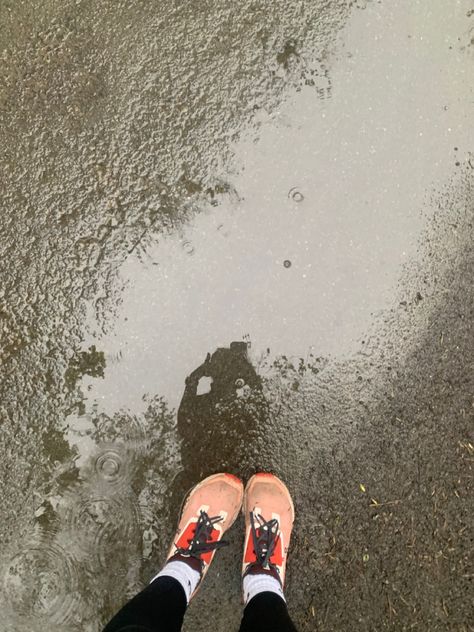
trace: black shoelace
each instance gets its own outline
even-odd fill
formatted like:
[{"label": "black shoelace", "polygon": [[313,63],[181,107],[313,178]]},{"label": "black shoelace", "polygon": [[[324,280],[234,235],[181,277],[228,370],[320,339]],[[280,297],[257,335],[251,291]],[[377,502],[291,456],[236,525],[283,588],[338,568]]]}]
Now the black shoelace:
[{"label": "black shoelace", "polygon": [[262,515],[250,512],[250,517],[253,545],[255,554],[257,558],[257,564],[260,564],[263,568],[274,567],[270,560],[274,552],[278,537],[279,531],[279,525],[278,520],[274,518],[266,522]]},{"label": "black shoelace", "polygon": [[209,541],[215,524],[223,520],[223,516],[218,516],[210,518],[206,512],[201,510],[199,518],[192,538],[188,542],[188,547],[177,547],[176,553],[181,555],[193,557],[199,559],[202,554],[210,552],[228,544],[228,541]]}]

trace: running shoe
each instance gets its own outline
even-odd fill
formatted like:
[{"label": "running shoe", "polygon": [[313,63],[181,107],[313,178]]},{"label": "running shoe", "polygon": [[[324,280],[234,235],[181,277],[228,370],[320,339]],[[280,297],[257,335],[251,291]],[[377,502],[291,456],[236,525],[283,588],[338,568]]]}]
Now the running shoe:
[{"label": "running shoe", "polygon": [[229,544],[221,538],[235,521],[241,509],[244,489],[241,480],[232,474],[224,473],[218,473],[210,476],[199,483],[187,494],[183,503],[176,533],[166,561],[180,561],[185,562],[200,573],[199,585],[207,572],[217,549]]},{"label": "running shoe", "polygon": [[283,587],[285,579],[287,556],[295,514],[292,498],[285,484],[278,478],[272,474],[266,473],[257,473],[250,479],[245,489],[243,508],[245,516],[245,538],[242,576],[261,573],[268,574],[278,579]]}]

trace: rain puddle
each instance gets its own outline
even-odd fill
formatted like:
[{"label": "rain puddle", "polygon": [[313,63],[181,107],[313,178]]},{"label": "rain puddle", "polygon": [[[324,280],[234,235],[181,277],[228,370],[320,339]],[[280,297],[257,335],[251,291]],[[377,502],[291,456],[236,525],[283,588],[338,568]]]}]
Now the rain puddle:
[{"label": "rain puddle", "polygon": [[[467,86],[463,54],[454,37],[446,34],[439,10],[426,13],[406,2],[403,9],[368,3],[366,11],[356,11],[342,35],[329,73],[320,65],[307,69],[308,85],[291,95],[276,113],[257,112],[254,124],[234,147],[234,160],[223,169],[211,200],[198,197],[189,201],[197,210],[194,219],[178,233],[158,237],[154,245],[131,255],[119,272],[125,286],[112,335],[93,334],[84,346],[94,345],[105,352],[107,368],[103,379],[86,378],[84,383],[87,405],[111,413],[120,408],[143,409],[143,395],[158,392],[175,408],[182,394],[185,376],[211,351],[234,340],[246,340],[257,365],[265,355],[344,357],[357,351],[361,340],[376,314],[390,306],[403,264],[414,254],[420,233],[430,218],[429,191],[451,174],[469,146],[465,139]],[[466,15],[459,8],[460,25]]]}]

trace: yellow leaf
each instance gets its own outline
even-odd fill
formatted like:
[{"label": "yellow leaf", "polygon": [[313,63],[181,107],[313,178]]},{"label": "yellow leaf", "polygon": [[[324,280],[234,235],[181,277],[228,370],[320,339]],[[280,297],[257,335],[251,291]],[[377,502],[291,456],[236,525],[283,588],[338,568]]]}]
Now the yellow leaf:
[{"label": "yellow leaf", "polygon": [[361,482],[359,486],[361,491],[365,493],[366,492],[366,488],[365,487]]}]

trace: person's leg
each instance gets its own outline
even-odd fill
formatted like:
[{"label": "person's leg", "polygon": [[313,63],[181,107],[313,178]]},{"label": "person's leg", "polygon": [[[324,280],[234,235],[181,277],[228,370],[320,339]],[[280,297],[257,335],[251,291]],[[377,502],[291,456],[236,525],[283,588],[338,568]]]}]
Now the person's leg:
[{"label": "person's leg", "polygon": [[175,538],[169,552],[167,560],[163,568],[147,587],[124,606],[105,627],[104,632],[180,632],[186,607],[196,592],[210,565],[217,549],[226,544],[221,538],[234,522],[240,510],[243,496],[243,486],[241,481],[232,475],[221,473],[208,477],[192,489],[184,502]]},{"label": "person's leg", "polygon": [[260,592],[253,597],[248,603],[245,608],[239,632],[297,632],[296,628],[290,618],[285,601],[279,596],[272,592]]},{"label": "person's leg", "polygon": [[283,590],[286,571],[287,556],[294,519],[294,508],[290,493],[282,481],[272,474],[261,473],[253,476],[246,486],[244,500],[244,511],[246,519],[246,532],[242,570],[242,588],[245,607],[240,632],[297,632],[295,627],[289,616]]},{"label": "person's leg", "polygon": [[187,604],[186,594],[180,583],[174,578],[163,576],[157,578],[123,607],[105,627],[104,632],[180,632],[182,625],[183,619]]}]

